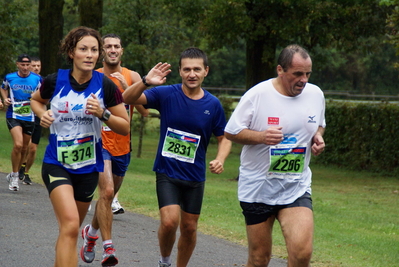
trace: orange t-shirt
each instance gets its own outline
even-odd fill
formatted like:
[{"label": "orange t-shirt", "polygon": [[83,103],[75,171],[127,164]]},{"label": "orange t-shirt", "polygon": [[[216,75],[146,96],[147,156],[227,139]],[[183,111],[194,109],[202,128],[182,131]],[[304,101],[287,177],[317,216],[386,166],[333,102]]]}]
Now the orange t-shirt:
[{"label": "orange t-shirt", "polygon": [[[131,152],[131,138],[130,134],[126,135],[127,136],[120,135],[114,132],[103,122],[102,132],[102,136],[103,148],[110,152],[111,156],[119,156],[127,154]],[[133,84],[130,73],[129,69],[122,67],[122,74],[126,81],[127,85]],[[117,78],[108,76],[117,86],[122,93],[124,90],[121,84]],[[131,120],[132,118],[134,105],[125,105],[128,114]],[[96,70],[103,73],[103,67]]]}]

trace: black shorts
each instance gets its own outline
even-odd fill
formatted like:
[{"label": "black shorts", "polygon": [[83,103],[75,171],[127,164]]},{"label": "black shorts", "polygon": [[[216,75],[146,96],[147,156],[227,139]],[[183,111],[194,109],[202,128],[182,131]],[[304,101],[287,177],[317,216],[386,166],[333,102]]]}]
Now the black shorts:
[{"label": "black shorts", "polygon": [[161,173],[156,173],[156,188],[158,200],[158,205],[160,210],[163,206],[174,205],[180,205],[181,209],[187,213],[196,214],[200,214],[203,200],[205,182],[188,181],[171,178],[165,174]]},{"label": "black shorts", "polygon": [[83,202],[91,202],[94,195],[94,192],[98,184],[99,174],[98,172],[82,174],[73,174],[69,173],[66,169],[60,166],[52,164],[43,163],[42,168],[42,178],[46,186],[49,193],[50,194],[53,189],[61,185],[67,184],[72,186],[74,191],[74,196],[75,200]]},{"label": "black shorts", "polygon": [[36,115],[35,118],[35,125],[31,138],[31,142],[37,145],[39,144],[41,136],[42,128],[40,125],[40,120]]},{"label": "black shorts", "polygon": [[9,130],[19,125],[22,129],[24,134],[31,135],[34,130],[35,124],[35,122],[25,121],[17,119],[11,118],[7,118],[6,121]]},{"label": "black shorts", "polygon": [[312,201],[310,193],[305,193],[305,194],[297,199],[297,200],[290,204],[284,205],[269,205],[262,203],[254,203],[240,202],[240,205],[243,211],[242,212],[245,218],[246,225],[252,225],[264,222],[273,215],[277,215],[280,210],[282,209],[296,207],[306,207],[312,210]]}]

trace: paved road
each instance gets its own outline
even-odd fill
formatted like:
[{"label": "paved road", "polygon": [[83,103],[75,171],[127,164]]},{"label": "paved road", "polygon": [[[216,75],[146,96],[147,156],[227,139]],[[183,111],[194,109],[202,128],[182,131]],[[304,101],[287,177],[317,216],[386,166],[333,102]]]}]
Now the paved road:
[{"label": "paved road", "polygon": [[[0,174],[0,266],[15,267],[49,267],[53,266],[55,240],[58,235],[58,227],[45,187],[39,184],[27,185],[20,185],[20,191],[16,192],[9,191],[4,172]],[[124,214],[114,216],[113,233],[113,238],[117,251],[117,255],[120,261],[117,267],[156,267],[159,256],[157,236],[158,221],[152,218],[138,214],[128,212]],[[193,267],[230,266],[245,266],[247,251],[245,247],[211,236],[199,233],[196,248],[190,262],[189,266]],[[100,246],[97,246],[97,253],[95,261],[90,264],[85,263],[79,258],[79,267],[100,266],[101,253]],[[286,267],[286,262],[281,259],[273,259],[268,267]],[[92,209],[88,214],[84,223],[88,223],[94,214]],[[172,256],[177,256],[175,247]],[[81,238],[78,246],[82,244]]]}]

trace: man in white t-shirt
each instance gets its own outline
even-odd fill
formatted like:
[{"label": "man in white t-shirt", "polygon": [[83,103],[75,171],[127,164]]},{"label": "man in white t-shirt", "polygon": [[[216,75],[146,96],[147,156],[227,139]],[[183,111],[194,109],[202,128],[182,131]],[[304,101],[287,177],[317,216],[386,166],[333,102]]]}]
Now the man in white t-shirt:
[{"label": "man in white t-shirt", "polygon": [[311,192],[311,172],[309,165],[311,154],[318,155],[323,151],[325,146],[323,136],[325,125],[325,102],[323,93],[320,88],[308,82],[312,69],[312,61],[307,51],[298,45],[291,45],[282,50],[278,58],[277,77],[260,83],[247,91],[240,101],[232,115],[225,129],[225,135],[228,139],[244,145],[242,150],[239,179],[238,196],[245,219],[248,239],[249,253],[247,267],[254,267],[267,266],[271,258],[272,244],[272,230],[275,219],[279,221],[286,243],[288,254],[288,266],[295,267],[309,267],[312,252],[314,223],[313,218]]}]

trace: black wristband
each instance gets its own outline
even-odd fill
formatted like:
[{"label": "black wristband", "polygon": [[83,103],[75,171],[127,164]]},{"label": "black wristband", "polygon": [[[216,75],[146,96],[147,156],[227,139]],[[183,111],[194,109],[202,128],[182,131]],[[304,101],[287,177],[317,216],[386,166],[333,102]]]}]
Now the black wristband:
[{"label": "black wristband", "polygon": [[145,86],[149,87],[151,85],[146,82],[146,76],[145,74],[142,78],[142,81]]}]

